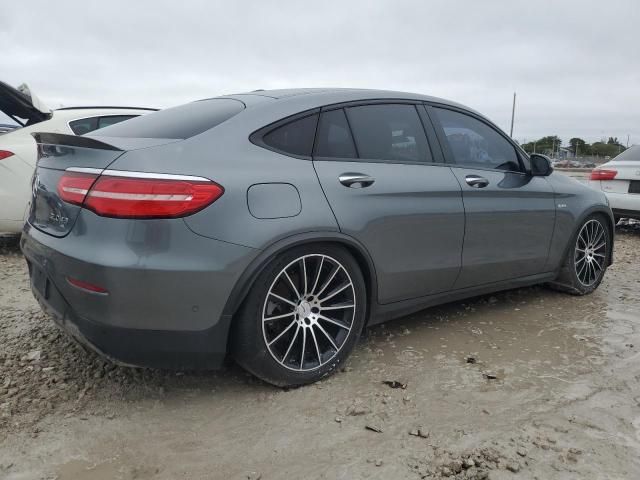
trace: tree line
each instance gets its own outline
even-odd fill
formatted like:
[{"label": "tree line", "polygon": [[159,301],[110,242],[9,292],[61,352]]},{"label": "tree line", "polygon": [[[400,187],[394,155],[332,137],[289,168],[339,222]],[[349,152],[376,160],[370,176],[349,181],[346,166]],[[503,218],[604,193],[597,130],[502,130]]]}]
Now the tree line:
[{"label": "tree line", "polygon": [[[613,157],[626,149],[626,147],[620,143],[617,137],[609,137],[606,141],[605,139],[589,144],[579,137],[570,138],[568,148],[576,156],[597,156],[604,157],[606,156]],[[528,153],[540,153],[552,156],[556,156],[562,146],[562,140],[556,135],[549,135],[541,138],[537,140],[521,144],[521,147]]]}]

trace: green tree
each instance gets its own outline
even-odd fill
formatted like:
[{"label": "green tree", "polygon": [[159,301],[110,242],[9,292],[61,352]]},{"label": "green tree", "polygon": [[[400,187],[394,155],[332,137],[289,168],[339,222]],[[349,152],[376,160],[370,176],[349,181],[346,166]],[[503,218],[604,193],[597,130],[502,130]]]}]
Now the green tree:
[{"label": "green tree", "polygon": [[624,146],[618,143],[616,138],[610,137],[605,144],[604,140],[596,142],[591,145],[591,154],[602,157],[607,157],[605,156],[613,157],[625,150]]},{"label": "green tree", "polygon": [[563,141],[556,135],[549,135],[551,136],[546,136],[534,141],[523,144],[522,147],[527,153],[540,153],[550,155],[554,152],[556,152],[561,145]]},{"label": "green tree", "polygon": [[569,142],[571,151],[575,154],[577,153],[578,156],[591,155],[591,146],[582,139],[578,137],[573,137],[575,138],[571,138]]}]

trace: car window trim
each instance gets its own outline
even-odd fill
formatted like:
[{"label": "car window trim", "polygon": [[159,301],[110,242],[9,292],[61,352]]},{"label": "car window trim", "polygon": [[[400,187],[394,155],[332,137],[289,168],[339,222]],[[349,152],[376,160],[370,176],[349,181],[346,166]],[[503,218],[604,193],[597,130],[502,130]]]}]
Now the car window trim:
[{"label": "car window trim", "polygon": [[[252,144],[283,155],[304,160],[312,160],[316,141],[319,119],[321,108],[318,107],[300,112],[277,120],[256,130],[249,135],[249,140]],[[270,146],[264,141],[264,137],[276,129],[300,119],[302,119],[313,115],[317,115],[317,119],[316,123],[312,148],[312,156],[300,155],[289,152]]]},{"label": "car window trim", "polygon": [[[520,153],[521,148],[510,138],[495,125],[481,116],[474,113],[474,112],[453,106],[434,102],[424,102],[425,109],[434,126],[445,160],[451,167],[462,168],[469,168],[488,171],[516,173],[527,175],[530,171],[525,167],[523,159]],[[451,151],[443,128],[434,109],[436,108],[445,109],[466,115],[479,121],[496,132],[510,144],[514,149],[521,170],[507,170],[485,167],[481,167],[457,163]]]},{"label": "car window trim", "polygon": [[[428,128],[420,113],[420,107],[425,103],[422,101],[418,101],[402,99],[367,99],[328,105],[321,107],[321,114],[325,112],[337,110],[343,110],[350,132],[353,144],[356,151],[357,158],[345,157],[322,157],[314,155],[312,160],[331,161],[353,161],[363,163],[382,163],[397,164],[420,165],[441,165],[445,164],[443,155],[431,142],[430,136],[427,132]],[[431,153],[432,162],[388,159],[372,159],[360,157],[358,149],[348,115],[346,111],[347,108],[372,105],[382,105],[388,105],[398,104],[405,105],[413,105],[416,111],[420,123],[423,129],[429,150]],[[317,140],[314,141],[314,148]]]},{"label": "car window trim", "polygon": [[[75,132],[70,124],[79,121],[84,120],[95,119],[96,121],[96,127],[99,123],[99,118],[105,117],[124,116],[129,116],[133,118],[140,116],[140,114],[136,115],[137,114],[113,114],[109,114],[93,115],[84,117],[76,118],[67,121],[67,125],[71,131],[75,134]],[[90,132],[92,132],[102,127],[98,127]],[[85,133],[90,133],[89,131]]]}]

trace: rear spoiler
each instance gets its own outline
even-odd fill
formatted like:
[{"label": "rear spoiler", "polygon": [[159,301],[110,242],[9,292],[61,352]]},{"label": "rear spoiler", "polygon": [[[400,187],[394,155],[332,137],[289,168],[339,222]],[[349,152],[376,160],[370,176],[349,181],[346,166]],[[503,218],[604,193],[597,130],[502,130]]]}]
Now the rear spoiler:
[{"label": "rear spoiler", "polygon": [[124,151],[124,150],[104,142],[92,138],[66,134],[43,132],[35,132],[31,134],[39,145],[56,145],[94,149],[118,151]]}]

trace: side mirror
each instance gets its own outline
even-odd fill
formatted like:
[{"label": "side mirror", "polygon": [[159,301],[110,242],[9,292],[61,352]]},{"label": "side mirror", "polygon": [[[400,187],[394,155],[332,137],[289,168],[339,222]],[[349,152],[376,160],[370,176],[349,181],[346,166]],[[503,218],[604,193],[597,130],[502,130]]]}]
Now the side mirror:
[{"label": "side mirror", "polygon": [[553,171],[553,167],[551,161],[547,156],[540,154],[535,153],[530,155],[531,171],[532,176],[549,176]]}]

